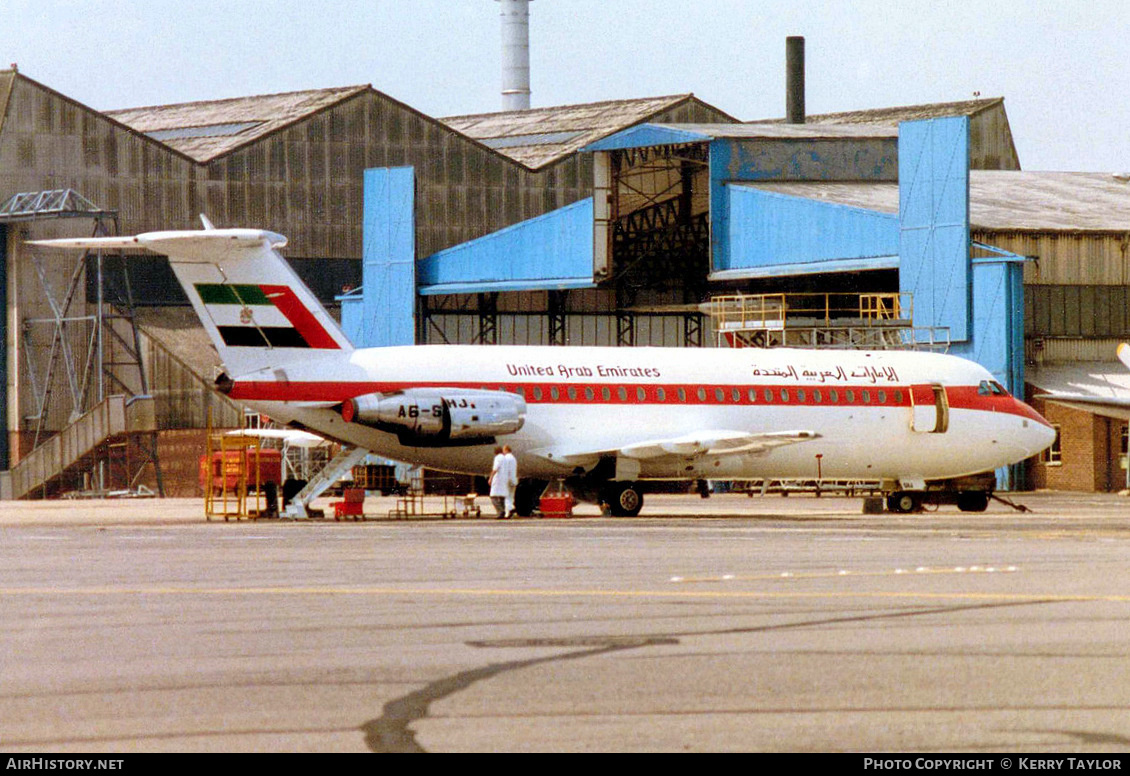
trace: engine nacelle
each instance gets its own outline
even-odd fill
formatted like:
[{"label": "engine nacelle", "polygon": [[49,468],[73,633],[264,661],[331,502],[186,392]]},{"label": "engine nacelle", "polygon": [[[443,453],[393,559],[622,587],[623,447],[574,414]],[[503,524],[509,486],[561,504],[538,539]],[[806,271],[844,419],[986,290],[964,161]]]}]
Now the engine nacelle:
[{"label": "engine nacelle", "polygon": [[396,433],[405,441],[421,440],[428,444],[442,443],[447,440],[463,443],[479,440],[488,442],[498,435],[516,433],[524,423],[526,408],[525,400],[517,395],[499,392],[450,388],[414,388],[387,394],[373,393],[353,398],[343,403],[340,414],[348,422],[356,422]]}]

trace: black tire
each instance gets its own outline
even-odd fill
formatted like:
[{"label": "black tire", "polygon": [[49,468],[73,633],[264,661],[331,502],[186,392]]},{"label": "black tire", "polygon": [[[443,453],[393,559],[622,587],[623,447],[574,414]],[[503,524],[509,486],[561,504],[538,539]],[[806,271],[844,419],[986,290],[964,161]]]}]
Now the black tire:
[{"label": "black tire", "polygon": [[612,515],[618,517],[636,517],[640,512],[643,505],[643,495],[636,483],[626,482],[628,483],[610,483],[604,499],[608,505]]},{"label": "black tire", "polygon": [[986,511],[989,501],[989,494],[983,491],[965,491],[958,494],[957,505],[960,511],[967,512],[982,512]]},{"label": "black tire", "polygon": [[919,497],[915,494],[908,492],[897,492],[890,494],[887,498],[887,505],[888,511],[895,513],[910,513],[918,510],[920,505]]}]

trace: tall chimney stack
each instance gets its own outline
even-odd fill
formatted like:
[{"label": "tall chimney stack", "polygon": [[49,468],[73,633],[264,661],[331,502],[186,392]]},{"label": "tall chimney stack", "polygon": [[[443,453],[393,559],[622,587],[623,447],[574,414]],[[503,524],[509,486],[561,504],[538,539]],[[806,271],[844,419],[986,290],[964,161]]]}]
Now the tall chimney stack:
[{"label": "tall chimney stack", "polygon": [[805,39],[801,36],[789,36],[786,40],[786,122],[792,124],[805,124],[805,66],[804,55]]},{"label": "tall chimney stack", "polygon": [[501,4],[502,70],[502,111],[528,110],[530,106],[529,51],[529,0],[495,0]]}]

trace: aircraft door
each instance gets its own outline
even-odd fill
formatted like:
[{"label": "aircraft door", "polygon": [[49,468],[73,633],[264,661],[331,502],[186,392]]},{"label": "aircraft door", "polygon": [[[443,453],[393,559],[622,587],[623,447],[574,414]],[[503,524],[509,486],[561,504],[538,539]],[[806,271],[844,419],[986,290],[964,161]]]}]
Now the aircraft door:
[{"label": "aircraft door", "polygon": [[949,412],[948,400],[944,387],[940,384],[935,384],[912,385],[910,392],[912,409],[912,430],[921,433],[944,433],[948,430]]}]

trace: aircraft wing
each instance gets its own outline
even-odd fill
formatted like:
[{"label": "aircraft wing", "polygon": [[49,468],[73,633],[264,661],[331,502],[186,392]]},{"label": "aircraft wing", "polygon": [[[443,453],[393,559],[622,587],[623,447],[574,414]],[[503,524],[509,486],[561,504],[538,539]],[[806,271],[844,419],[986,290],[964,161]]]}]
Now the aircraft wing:
[{"label": "aircraft wing", "polygon": [[544,449],[531,452],[554,462],[569,464],[581,464],[590,463],[602,457],[611,455],[640,460],[654,460],[666,457],[685,459],[706,456],[723,457],[729,455],[764,453],[774,448],[811,440],[820,437],[817,432],[806,430],[796,430],[754,433],[728,430],[712,430],[695,432],[677,437],[639,441],[617,448],[580,450],[576,449]]}]

